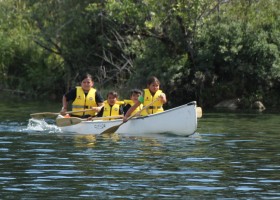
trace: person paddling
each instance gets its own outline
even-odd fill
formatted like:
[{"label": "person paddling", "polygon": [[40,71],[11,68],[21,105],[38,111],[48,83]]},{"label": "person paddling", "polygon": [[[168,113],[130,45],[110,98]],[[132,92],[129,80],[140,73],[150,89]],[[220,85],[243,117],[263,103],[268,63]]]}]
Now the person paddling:
[{"label": "person paddling", "polygon": [[[76,112],[70,116],[76,116],[74,117],[86,118],[96,116],[99,111],[101,110],[104,105],[104,100],[100,93],[94,87],[93,89],[94,83],[94,82],[91,75],[87,73],[81,77],[81,86],[75,87],[77,88],[72,89],[64,95],[63,94],[62,102],[63,106],[60,112],[64,116],[67,111],[69,102],[72,101],[72,111],[80,111],[81,109],[81,112]],[[90,109],[90,111],[85,111],[83,110],[87,110]]]},{"label": "person paddling", "polygon": [[144,89],[143,95],[142,95],[139,97],[137,102],[131,107],[129,109],[126,113],[123,119],[123,122],[126,122],[128,118],[138,106],[142,103],[144,107],[150,104],[155,100],[158,99],[158,100],[154,102],[152,106],[150,106],[146,109],[141,112],[141,115],[145,116],[151,114],[159,113],[164,111],[163,106],[167,101],[166,95],[160,89],[160,82],[157,77],[153,76],[151,77],[149,77],[147,81],[147,87],[148,88]]},{"label": "person paddling", "polygon": [[[142,91],[138,89],[132,89],[130,92],[130,99],[128,100],[124,100],[125,105],[123,109],[124,113],[124,116],[128,110],[136,103],[138,102],[138,98],[142,95]],[[143,108],[143,105],[141,104],[130,114],[133,114],[139,111]]]}]

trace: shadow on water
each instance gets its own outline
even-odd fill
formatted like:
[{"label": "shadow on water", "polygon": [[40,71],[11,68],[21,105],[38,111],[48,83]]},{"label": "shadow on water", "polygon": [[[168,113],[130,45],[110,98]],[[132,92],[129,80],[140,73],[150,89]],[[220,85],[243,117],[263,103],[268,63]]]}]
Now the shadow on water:
[{"label": "shadow on water", "polygon": [[280,123],[278,123],[279,119],[279,114],[271,113],[235,113],[229,112],[231,113],[206,113],[200,121],[199,125],[200,131],[204,132],[221,133],[228,133],[235,132],[243,133],[241,132],[247,133],[251,132],[253,133],[260,132],[258,133],[265,132],[270,132],[279,133],[280,127]]}]

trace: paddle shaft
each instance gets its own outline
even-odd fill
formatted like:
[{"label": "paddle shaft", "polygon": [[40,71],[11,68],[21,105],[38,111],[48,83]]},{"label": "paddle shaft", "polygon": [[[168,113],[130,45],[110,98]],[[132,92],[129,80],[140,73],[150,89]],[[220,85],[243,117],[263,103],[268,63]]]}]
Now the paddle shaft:
[{"label": "paddle shaft", "polygon": [[[43,118],[47,116],[47,117],[52,116],[57,116],[61,113],[44,112],[40,113],[33,113],[29,115],[33,118]],[[68,114],[82,112],[90,111],[93,109],[84,109],[86,110],[74,111],[70,111],[64,113]]]}]

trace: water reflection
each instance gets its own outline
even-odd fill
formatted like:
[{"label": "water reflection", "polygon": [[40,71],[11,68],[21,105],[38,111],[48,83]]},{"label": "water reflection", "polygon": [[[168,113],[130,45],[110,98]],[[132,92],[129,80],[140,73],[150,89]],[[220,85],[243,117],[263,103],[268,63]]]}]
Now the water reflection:
[{"label": "water reflection", "polygon": [[225,134],[201,134],[196,138],[150,138],[122,137],[118,135],[103,136],[83,135],[48,135],[1,132],[1,161],[0,168],[1,172],[0,183],[3,189],[1,194],[16,198],[30,198],[43,197],[48,194],[50,199],[58,197],[62,198],[73,197],[81,198],[82,197],[106,199],[121,197],[138,198],[172,199],[202,196],[212,198],[216,197],[247,198],[252,197],[252,191],[255,198],[274,197],[279,197],[279,164],[278,141],[268,144],[266,140],[245,140],[243,135]]},{"label": "water reflection", "polygon": [[148,138],[140,137],[125,137],[121,135],[85,135],[62,133],[54,124],[53,119],[37,120],[30,120],[28,116],[20,120],[9,116],[4,120],[0,120],[0,187],[2,199],[67,199],[71,198],[82,199],[222,199],[280,199],[279,176],[280,167],[279,160],[279,144],[280,116],[272,114],[263,114],[259,115],[251,114],[221,113],[205,113],[199,124],[198,133],[189,138],[166,135],[159,137]]}]

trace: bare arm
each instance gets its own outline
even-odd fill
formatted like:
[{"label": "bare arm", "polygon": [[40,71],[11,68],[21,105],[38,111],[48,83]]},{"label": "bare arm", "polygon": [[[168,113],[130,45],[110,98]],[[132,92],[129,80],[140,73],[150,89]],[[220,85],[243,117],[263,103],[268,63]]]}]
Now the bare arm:
[{"label": "bare arm", "polygon": [[97,107],[92,107],[91,109],[96,112],[100,112],[102,108],[104,105],[104,103],[97,103]]},{"label": "bare arm", "polygon": [[67,108],[68,104],[67,100],[65,96],[63,96],[62,101],[62,106],[63,104],[61,111],[59,112],[63,115],[65,115],[67,111]]},{"label": "bare arm", "polygon": [[131,114],[141,103],[139,100],[137,103],[136,103],[131,107],[129,109],[126,113],[123,119],[123,122],[125,122],[129,119],[128,118]]}]

